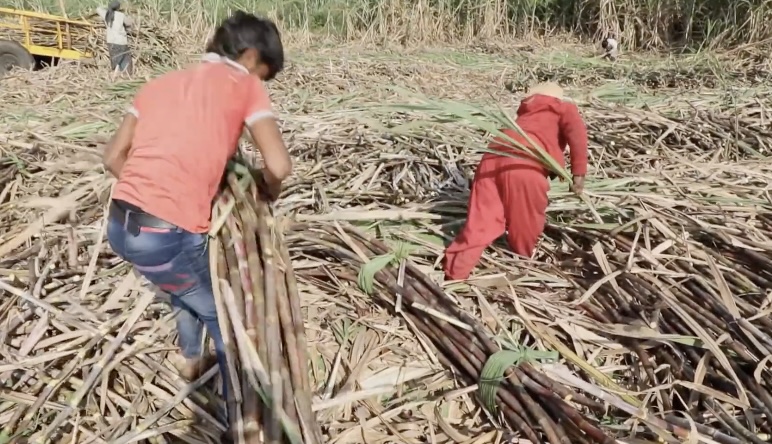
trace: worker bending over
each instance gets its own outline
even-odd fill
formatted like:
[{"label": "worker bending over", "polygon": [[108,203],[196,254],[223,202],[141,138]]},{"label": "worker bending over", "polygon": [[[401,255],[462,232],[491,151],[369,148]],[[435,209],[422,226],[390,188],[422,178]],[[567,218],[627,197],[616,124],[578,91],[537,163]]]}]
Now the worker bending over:
[{"label": "worker bending over", "polygon": [[617,60],[619,53],[618,43],[616,39],[610,37],[606,37],[602,42],[601,45],[603,49],[603,53],[602,57],[613,62]]},{"label": "worker bending over", "polygon": [[117,179],[110,204],[107,237],[113,250],[152,283],[171,296],[171,305],[178,309],[177,326],[181,354],[186,359],[180,374],[192,382],[207,369],[206,349],[201,349],[204,324],[214,343],[216,357],[223,379],[227,380],[225,346],[218,321],[209,263],[208,244],[212,205],[229,159],[236,154],[242,129],[246,127],[266,165],[262,173],[272,199],[278,197],[282,182],[291,173],[292,163],[281,134],[264,81],[272,80],[284,67],[284,52],[278,29],[272,22],[238,10],[218,27],[201,62],[183,70],[173,71],[151,80],[139,89],[120,126],[108,144],[103,159],[104,165]]},{"label": "worker bending over", "polygon": [[[444,268],[446,279],[451,280],[467,279],[480,258],[483,251],[497,238],[506,232],[509,245],[516,254],[527,257],[531,256],[545,225],[549,186],[547,169],[533,156],[516,150],[504,138],[495,138],[488,147],[493,150],[506,152],[517,157],[488,153],[484,154],[475,174],[468,206],[468,218],[462,230],[446,250]],[[561,165],[565,166],[564,151],[567,143],[570,147],[571,168],[573,175],[573,192],[582,193],[587,166],[587,133],[585,124],[575,104],[564,101],[562,89],[555,83],[544,83],[533,88],[519,106],[516,122],[532,141],[537,144]],[[506,129],[502,131],[519,144],[529,146],[529,142],[514,129]]]}]

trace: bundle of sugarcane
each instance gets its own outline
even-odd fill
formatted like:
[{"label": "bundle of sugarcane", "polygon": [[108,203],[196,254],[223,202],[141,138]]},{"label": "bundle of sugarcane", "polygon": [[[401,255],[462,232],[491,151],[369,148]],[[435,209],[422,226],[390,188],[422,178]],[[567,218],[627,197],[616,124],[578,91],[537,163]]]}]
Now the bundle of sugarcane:
[{"label": "bundle of sugarcane", "polygon": [[[594,421],[585,417],[580,409],[604,409],[604,404],[553,381],[528,361],[547,358],[556,359],[558,353],[537,351],[520,347],[511,340],[495,339],[481,322],[462,309],[434,282],[407,259],[407,250],[399,247],[394,249],[350,226],[296,224],[287,239],[294,248],[302,249],[304,254],[325,259],[336,258],[342,265],[305,270],[302,277],[313,280],[327,281],[331,274],[341,281],[354,283],[405,318],[416,334],[428,340],[422,342],[442,365],[454,370],[467,384],[479,384],[478,398],[494,417],[518,432],[532,443],[568,444],[594,442],[604,444],[615,442]],[[513,356],[519,365],[509,368]],[[360,274],[352,272],[353,268],[360,268]],[[504,350],[499,344],[509,342]]]},{"label": "bundle of sugarcane", "polygon": [[[29,34],[31,44],[40,46],[59,47],[59,38],[61,34],[63,48],[67,49],[86,50],[90,48],[96,38],[95,29],[89,26],[71,23],[63,23],[41,18],[27,18],[30,29]],[[18,28],[18,23],[14,17],[4,16],[0,18],[0,25],[4,24],[13,25],[5,27],[0,26],[0,39],[23,42],[27,39],[24,31]]]},{"label": "bundle of sugarcane", "polygon": [[306,339],[297,286],[289,255],[268,203],[262,198],[256,183],[246,170],[236,165],[226,176],[227,184],[215,209],[213,231],[216,235],[210,255],[218,312],[227,352],[231,399],[229,405],[235,443],[322,443],[321,433],[312,410]]}]

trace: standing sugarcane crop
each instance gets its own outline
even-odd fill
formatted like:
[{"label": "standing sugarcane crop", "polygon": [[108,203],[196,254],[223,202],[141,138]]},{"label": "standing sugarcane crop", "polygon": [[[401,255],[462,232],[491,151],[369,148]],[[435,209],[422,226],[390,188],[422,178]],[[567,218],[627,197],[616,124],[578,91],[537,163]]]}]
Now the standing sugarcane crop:
[{"label": "standing sugarcane crop", "polygon": [[225,349],[218,320],[210,273],[207,233],[210,227],[212,201],[217,193],[227,162],[236,152],[239,138],[245,124],[262,156],[265,166],[262,174],[270,199],[278,197],[282,182],[291,172],[291,161],[272,111],[271,102],[262,82],[273,79],[283,68],[284,54],[278,29],[273,22],[238,11],[218,27],[201,63],[186,69],[172,72],[152,80],[141,88],[118,129],[108,144],[103,159],[106,169],[118,178],[110,206],[108,240],[114,251],[150,281],[171,296],[172,305],[178,310],[177,323],[180,349],[186,363],[180,372],[187,380],[194,380],[205,370],[201,347],[204,324],[214,342],[217,361],[225,383],[222,391],[227,394],[227,375]]},{"label": "standing sugarcane crop", "polygon": [[[505,232],[510,246],[515,253],[527,257],[531,256],[544,229],[549,188],[548,171],[536,157],[514,148],[509,142],[500,137],[493,140],[489,150],[502,151],[508,155],[486,153],[477,168],[474,179],[468,206],[468,218],[462,230],[446,250],[444,268],[446,279],[467,279],[479,260],[484,249]],[[544,83],[534,87],[520,105],[516,122],[522,131],[522,135],[513,129],[503,129],[503,133],[517,143],[545,151],[562,167],[565,163],[563,152],[567,143],[570,148],[571,167],[573,175],[573,190],[578,194],[582,193],[587,166],[587,146],[588,142],[586,126],[575,104],[563,100],[563,89],[553,83]]]}]

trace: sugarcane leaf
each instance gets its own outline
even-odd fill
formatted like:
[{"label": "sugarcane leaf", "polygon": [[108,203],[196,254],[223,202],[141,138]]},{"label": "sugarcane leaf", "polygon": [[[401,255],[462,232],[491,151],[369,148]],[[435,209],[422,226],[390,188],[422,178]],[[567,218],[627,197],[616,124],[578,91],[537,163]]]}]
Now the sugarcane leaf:
[{"label": "sugarcane leaf", "polygon": [[350,224],[368,233],[372,233],[377,231],[379,227],[379,222],[374,222],[365,220],[363,221],[358,221],[350,221]]},{"label": "sugarcane leaf", "polygon": [[395,256],[394,261],[398,263],[403,260],[408,258],[411,253],[421,248],[420,246],[410,243],[402,241],[398,241],[395,246],[394,253]]},{"label": "sugarcane leaf", "polygon": [[247,176],[251,176],[249,168],[245,165],[246,161],[243,159],[236,157],[229,160],[226,167],[227,171],[231,171],[235,173],[241,177]]},{"label": "sugarcane leaf", "polygon": [[365,328],[360,324],[352,324],[351,319],[347,318],[343,318],[343,320],[337,323],[333,324],[331,328],[337,342],[342,346],[352,342],[352,338],[357,336]]},{"label": "sugarcane leaf", "polygon": [[619,224],[609,223],[604,224],[582,223],[576,223],[572,224],[566,224],[573,228],[580,228],[596,230],[603,231],[609,231],[616,230],[622,228],[620,231],[623,232],[635,232],[635,227],[623,227]]},{"label": "sugarcane leaf", "polygon": [[501,350],[492,354],[486,362],[480,374],[479,389],[479,394],[482,401],[486,408],[493,414],[497,413],[496,398],[497,391],[507,369],[525,362],[534,362],[538,360],[558,360],[559,354],[554,351],[541,351],[515,345],[515,349],[511,350]]},{"label": "sugarcane leaf", "polygon": [[401,261],[408,258],[411,252],[420,248],[419,246],[405,242],[400,241],[395,244],[393,251],[384,255],[374,257],[368,263],[364,264],[360,270],[358,277],[358,283],[360,288],[368,294],[372,293],[374,282],[374,278],[376,273],[392,263],[398,264]]},{"label": "sugarcane leaf", "polygon": [[481,400],[490,413],[497,413],[496,398],[496,394],[504,375],[505,371],[510,367],[519,364],[522,359],[522,355],[519,351],[507,350],[500,350],[489,357],[481,371],[479,385],[479,393]]},{"label": "sugarcane leaf", "polygon": [[415,236],[434,245],[441,247],[444,247],[445,241],[441,236],[425,233],[417,233]]},{"label": "sugarcane leaf", "polygon": [[470,290],[470,285],[462,282],[455,282],[457,283],[445,284],[443,288],[447,291],[452,292],[465,292]]},{"label": "sugarcane leaf", "polygon": [[331,330],[335,338],[339,345],[343,346],[347,340],[346,333],[346,319],[340,322],[335,323],[331,326]]},{"label": "sugarcane leaf", "polygon": [[[519,143],[503,132],[502,128],[514,129],[521,136],[529,140],[526,134],[500,105],[495,105],[496,110],[488,110],[471,104],[447,100],[439,100],[431,99],[395,86],[393,90],[406,96],[414,98],[418,97],[423,103],[419,104],[411,104],[387,105],[382,108],[389,111],[410,112],[423,112],[430,115],[430,121],[434,123],[466,123],[475,128],[486,132],[505,141],[516,152],[527,154],[533,156],[546,168],[571,183],[572,178],[565,169],[538,145],[531,143],[527,146]],[[429,122],[423,122],[419,124],[407,123],[400,126],[399,131],[404,134],[411,128],[426,126]],[[488,148],[478,148],[479,151],[492,153],[514,158],[514,154]]]},{"label": "sugarcane leaf", "polygon": [[358,275],[358,285],[366,294],[371,294],[373,290],[375,275],[377,272],[383,269],[396,259],[396,255],[393,253],[387,253],[387,254],[375,257],[362,266]]}]

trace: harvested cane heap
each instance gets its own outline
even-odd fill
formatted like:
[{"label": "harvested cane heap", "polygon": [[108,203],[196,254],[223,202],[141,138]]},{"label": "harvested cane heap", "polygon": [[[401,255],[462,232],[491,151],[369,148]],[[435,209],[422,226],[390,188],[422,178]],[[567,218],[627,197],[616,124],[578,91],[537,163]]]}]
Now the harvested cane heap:
[{"label": "harvested cane heap", "polygon": [[217,307],[227,354],[231,393],[235,393],[232,424],[238,442],[255,443],[276,443],[285,442],[314,444],[324,442],[312,410],[308,351],[296,280],[280,227],[276,226],[268,204],[263,200],[251,175],[245,174],[240,181],[234,171],[227,174],[227,185],[213,214],[217,222],[213,228],[218,237],[209,245]]},{"label": "harvested cane heap", "polygon": [[[625,106],[582,105],[593,139],[594,175],[586,187],[598,218],[562,184],[553,184],[548,226],[536,263],[515,258],[498,245],[486,251],[472,286],[438,285],[423,272],[433,272],[447,234],[463,220],[467,190],[455,190],[450,165],[471,171],[476,160],[455,141],[474,140],[460,124],[384,138],[380,132],[363,130],[334,112],[334,124],[312,115],[329,108],[328,90],[292,134],[296,172],[280,205],[295,215],[293,224],[278,226],[246,177],[232,176],[214,214],[213,271],[233,370],[239,395],[240,435],[251,440],[258,431],[269,441],[335,442],[424,443],[427,436],[439,443],[496,442],[503,436],[553,444],[684,442],[694,438],[726,444],[769,442],[772,429],[770,289],[772,285],[772,210],[768,192],[772,168],[764,155],[772,145],[767,95],[723,103],[721,96],[697,101]],[[57,110],[40,118],[54,133],[30,131],[31,119],[0,121],[0,131],[15,151],[0,158],[0,275],[0,437],[28,436],[31,442],[219,442],[219,430],[200,386],[216,369],[190,385],[180,379],[165,357],[174,347],[169,313],[104,246],[103,213],[108,187],[95,162],[74,160],[72,151],[84,144],[58,145],[75,131],[69,123],[94,119],[85,105],[63,118]],[[457,84],[450,76],[418,76],[386,70],[382,76],[361,83],[421,82],[432,93],[472,97],[485,82]],[[378,370],[400,370],[408,365],[423,366],[424,376],[371,389]],[[292,98],[318,69],[300,66],[276,93]],[[14,87],[0,90],[1,100],[21,108],[33,97]],[[362,328],[346,340],[334,338],[336,325],[347,322]],[[53,95],[66,93],[69,83],[45,83]],[[311,98],[276,102],[313,107]],[[297,293],[302,292],[305,319],[299,319]],[[339,87],[325,78],[319,83],[334,90]],[[454,192],[437,196],[443,186]]]}]

